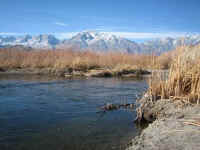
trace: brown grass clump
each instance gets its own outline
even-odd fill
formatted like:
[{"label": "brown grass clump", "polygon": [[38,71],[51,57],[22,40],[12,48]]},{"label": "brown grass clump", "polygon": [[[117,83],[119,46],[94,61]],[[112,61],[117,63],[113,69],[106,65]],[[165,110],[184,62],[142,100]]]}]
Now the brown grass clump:
[{"label": "brown grass clump", "polygon": [[179,56],[175,57],[175,58],[170,68],[168,78],[167,80],[163,79],[163,76],[160,74],[156,76],[152,77],[152,78],[149,83],[149,91],[148,91],[153,97],[157,99],[162,98],[169,98],[187,100],[190,102],[195,103],[199,103],[200,97],[200,61],[199,56],[193,57],[189,57],[187,56],[192,56],[191,53],[192,49],[200,50],[196,47],[181,47],[177,50],[179,50]]},{"label": "brown grass clump", "polygon": [[58,69],[69,68],[69,67],[79,69],[83,69],[93,67],[99,67],[98,64],[98,58],[97,54],[89,52],[83,52],[73,51],[69,49],[67,50],[55,50],[57,51],[49,50],[34,50],[30,51],[10,49],[4,49],[0,51],[0,67],[5,68],[54,68]]},{"label": "brown grass clump", "polygon": [[142,69],[156,68],[159,63],[158,56],[148,55],[131,54],[115,52],[100,53],[96,52],[88,51],[81,51],[69,49],[53,50],[29,50],[31,51],[16,49],[6,48],[0,50],[0,68],[12,69],[19,68],[49,68],[60,69],[71,68],[75,70],[81,70],[81,71],[99,68],[113,69],[113,68],[121,70],[129,68]]}]

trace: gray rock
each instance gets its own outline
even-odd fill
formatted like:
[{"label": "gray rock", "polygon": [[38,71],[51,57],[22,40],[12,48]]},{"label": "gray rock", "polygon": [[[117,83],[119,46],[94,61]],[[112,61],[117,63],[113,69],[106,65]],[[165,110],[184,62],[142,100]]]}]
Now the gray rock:
[{"label": "gray rock", "polygon": [[156,116],[156,120],[145,129],[142,131],[141,135],[138,136],[132,140],[132,146],[126,149],[128,150],[195,150],[200,149],[200,127],[196,126],[188,125],[184,124],[184,121],[200,118],[200,106],[180,103],[180,101],[164,100],[159,100],[153,104],[149,110],[151,110],[152,114]]}]

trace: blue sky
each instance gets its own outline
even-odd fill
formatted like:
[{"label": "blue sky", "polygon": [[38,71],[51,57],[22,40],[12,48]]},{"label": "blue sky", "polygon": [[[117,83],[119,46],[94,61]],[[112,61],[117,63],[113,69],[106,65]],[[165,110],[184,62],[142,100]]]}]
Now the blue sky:
[{"label": "blue sky", "polygon": [[136,39],[160,37],[173,36],[180,36],[191,33],[200,33],[200,0],[1,0],[0,7],[0,34],[14,34],[18,35],[25,34],[48,34],[53,33],[61,38],[65,38],[75,34],[76,33],[85,30],[108,32],[124,37],[132,39],[136,38]]}]

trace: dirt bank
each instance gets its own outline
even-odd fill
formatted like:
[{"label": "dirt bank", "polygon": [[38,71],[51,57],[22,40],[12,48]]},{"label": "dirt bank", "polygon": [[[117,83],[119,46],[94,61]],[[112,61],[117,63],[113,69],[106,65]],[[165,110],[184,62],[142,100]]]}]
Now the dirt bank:
[{"label": "dirt bank", "polygon": [[130,146],[127,150],[196,150],[200,148],[200,126],[198,126],[198,122],[200,122],[200,105],[194,105],[190,104],[185,101],[175,100],[171,100],[167,99],[157,100],[156,102],[152,102],[148,96],[144,96],[140,102],[140,106],[138,109],[138,114],[144,122],[144,119],[150,121],[154,121],[148,127],[143,130],[141,134],[133,139]]}]

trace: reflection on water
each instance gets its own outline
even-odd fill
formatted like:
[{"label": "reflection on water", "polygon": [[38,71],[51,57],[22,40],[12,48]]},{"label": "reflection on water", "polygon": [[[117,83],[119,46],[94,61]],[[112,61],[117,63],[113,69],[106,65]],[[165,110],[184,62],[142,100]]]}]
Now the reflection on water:
[{"label": "reflection on water", "polygon": [[131,138],[135,136],[138,132],[132,121],[135,116],[135,112],[133,111],[121,109],[120,110],[104,113],[97,113],[102,105],[109,103],[121,103],[125,101],[131,103],[135,100],[137,95],[143,92],[146,88],[146,83],[142,80],[131,80],[109,79],[76,79],[66,80],[58,78],[58,79],[48,77],[30,76],[0,76],[0,150],[67,150],[95,150],[120,149],[119,145],[124,145]]}]

